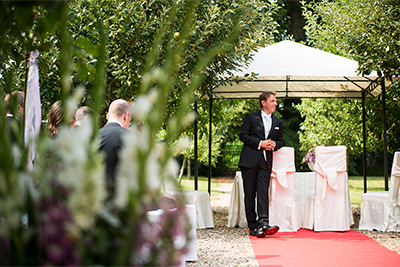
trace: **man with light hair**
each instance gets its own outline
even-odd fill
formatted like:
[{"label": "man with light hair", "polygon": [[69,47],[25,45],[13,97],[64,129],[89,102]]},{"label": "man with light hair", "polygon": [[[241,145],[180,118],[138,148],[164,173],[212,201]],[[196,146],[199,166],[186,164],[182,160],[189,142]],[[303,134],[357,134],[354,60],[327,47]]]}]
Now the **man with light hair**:
[{"label": "man with light hair", "polygon": [[110,197],[114,191],[115,177],[115,171],[119,161],[119,155],[121,150],[123,146],[122,137],[127,132],[131,121],[130,106],[128,102],[122,99],[117,99],[112,102],[109,107],[107,115],[107,124],[99,130],[100,140],[100,150],[105,153],[106,175],[106,180],[107,190]]},{"label": "man with light hair", "polygon": [[74,128],[81,126],[82,126],[82,124],[86,122],[89,118],[91,114],[92,110],[90,107],[86,106],[81,106],[75,113],[75,123]]}]

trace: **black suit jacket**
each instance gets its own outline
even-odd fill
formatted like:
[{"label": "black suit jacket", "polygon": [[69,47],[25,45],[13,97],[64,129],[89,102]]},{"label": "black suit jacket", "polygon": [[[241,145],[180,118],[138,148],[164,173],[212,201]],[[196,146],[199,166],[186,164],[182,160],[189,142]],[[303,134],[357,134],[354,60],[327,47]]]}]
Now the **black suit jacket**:
[{"label": "black suit jacket", "polygon": [[113,186],[115,179],[115,173],[116,167],[119,161],[119,155],[121,150],[123,146],[122,135],[129,131],[117,123],[112,122],[108,123],[99,130],[100,140],[100,150],[105,153],[106,174],[107,182],[108,186],[114,187]]},{"label": "black suit jacket", "polygon": [[[263,155],[262,148],[258,149],[259,144],[261,140],[265,140],[265,136],[264,127],[261,114],[261,111],[252,113],[248,113],[245,118],[241,127],[240,133],[239,135],[240,139],[244,144],[242,149],[240,158],[239,163],[239,167],[251,168],[255,166]],[[271,117],[272,121],[272,125],[267,139],[275,141],[276,145],[274,150],[276,151],[283,146],[283,121],[273,115]],[[267,165],[270,170],[272,169],[272,158],[273,152],[266,150]]]},{"label": "black suit jacket", "polygon": [[18,117],[11,116],[7,116],[6,118],[7,128],[8,126],[9,135],[11,143],[18,143],[19,147],[23,148],[23,141],[24,143],[23,136],[23,129],[24,131],[23,125],[21,121]]}]

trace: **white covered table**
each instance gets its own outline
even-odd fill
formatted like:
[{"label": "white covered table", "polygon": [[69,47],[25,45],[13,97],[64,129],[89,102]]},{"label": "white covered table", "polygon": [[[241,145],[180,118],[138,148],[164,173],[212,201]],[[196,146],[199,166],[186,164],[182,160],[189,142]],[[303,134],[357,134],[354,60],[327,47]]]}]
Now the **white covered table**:
[{"label": "white covered table", "polygon": [[[241,171],[237,171],[235,177],[232,187],[232,191],[229,210],[228,221],[228,227],[247,227],[247,222],[245,214],[244,197],[243,183],[242,178]],[[315,172],[294,172],[294,179],[295,193],[297,196],[299,205],[300,205],[302,213],[302,219],[303,219],[307,196],[313,193],[315,189]]]},{"label": "white covered table", "polygon": [[172,190],[174,191],[168,191],[167,193],[171,194],[177,199],[183,196],[185,200],[187,205],[194,205],[196,208],[196,229],[213,228],[214,226],[209,194],[207,191],[195,190],[186,190],[178,191]]},{"label": "white covered table", "polygon": [[295,172],[294,174],[295,192],[300,208],[301,208],[302,220],[303,222],[304,216],[304,212],[305,206],[307,202],[307,196],[314,193],[315,191],[315,172]]},{"label": "white covered table", "polygon": [[229,212],[228,219],[228,227],[247,227],[247,222],[245,213],[244,196],[243,182],[242,180],[241,171],[237,171],[235,177],[233,184],[230,202]]}]

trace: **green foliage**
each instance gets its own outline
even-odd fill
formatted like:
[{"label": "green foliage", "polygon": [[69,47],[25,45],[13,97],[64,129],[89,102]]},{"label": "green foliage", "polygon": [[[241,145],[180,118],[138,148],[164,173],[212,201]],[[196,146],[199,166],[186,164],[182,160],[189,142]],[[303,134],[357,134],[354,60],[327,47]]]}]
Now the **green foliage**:
[{"label": "green foliage", "polygon": [[[180,52],[174,54],[176,64],[173,70],[174,88],[165,97],[161,126],[166,130],[167,119],[175,114],[184,101],[181,96],[186,93],[191,85],[187,82],[194,77],[193,67],[204,59],[212,47],[224,45],[224,52],[218,52],[202,73],[206,77],[192,96],[198,98],[211,89],[220,75],[234,70],[247,63],[253,51],[271,42],[277,25],[272,16],[278,11],[275,1],[196,1],[162,1],[158,0],[144,1],[93,0],[89,1],[74,0],[69,2],[68,20],[66,22],[70,38],[62,41],[64,33],[57,28],[63,15],[60,11],[48,23],[49,29],[37,38],[37,42],[49,44],[48,50],[41,50],[39,61],[41,75],[40,84],[42,97],[43,119],[53,103],[61,98],[65,98],[62,83],[61,57],[62,43],[70,42],[69,51],[64,53],[64,57],[69,59],[65,71],[71,76],[72,88],[82,85],[87,89],[81,104],[94,106],[96,95],[102,90],[97,90],[96,77],[101,76],[98,72],[103,70],[98,64],[106,64],[104,86],[105,95],[98,110],[104,122],[106,108],[113,99],[120,98],[133,101],[140,90],[140,85],[145,71],[149,69],[145,64],[147,55],[152,52],[158,65],[163,65],[169,55],[165,52],[180,46]],[[3,88],[6,92],[16,84],[22,91],[25,72],[23,58],[25,51],[20,51],[19,59],[10,70],[3,67],[0,71],[11,80]],[[207,144],[208,126],[208,101],[199,100],[199,130],[202,143]],[[213,129],[217,129],[226,122],[225,117],[226,110],[223,106],[213,105],[214,123]],[[39,1],[31,13],[44,24],[48,15],[47,8]],[[99,21],[105,22],[106,49],[102,49]],[[221,140],[224,133],[233,134],[225,128],[214,133],[214,141]],[[9,47],[23,47],[22,40],[13,38],[9,40]],[[162,40],[156,41],[157,34],[161,31],[160,26],[164,24]],[[179,27],[183,22],[188,24],[188,31],[183,33]],[[189,126],[185,131],[187,136],[193,137],[193,127]],[[37,32],[36,24],[32,22],[32,32]],[[189,107],[193,110],[193,103],[188,103]],[[207,149],[201,154],[207,157]],[[217,153],[219,147],[217,142],[215,148]],[[193,8],[189,14],[188,10],[189,6]],[[157,41],[158,47],[152,45]],[[103,61],[98,56],[104,56]]]},{"label": "green foliage", "polygon": [[397,41],[400,31],[399,25],[400,13],[400,8],[397,0],[340,0],[332,2],[311,3],[306,7],[310,9],[305,14],[308,22],[306,28],[310,43],[318,47],[337,54],[349,56],[359,62],[359,67],[360,73],[367,75],[374,71],[381,71],[384,76],[389,79],[400,74],[399,71],[400,64],[397,59],[400,51],[400,45]]},{"label": "green foliage", "polygon": [[362,148],[362,139],[360,133],[362,132],[361,113],[361,109],[360,100],[348,99],[342,100],[344,99],[302,99],[302,103],[295,106],[300,112],[301,116],[305,118],[305,119],[301,126],[300,140],[301,148],[304,152],[316,145],[346,145],[349,150],[359,152]]},{"label": "green foliage", "polygon": [[[399,75],[399,65],[398,56],[400,46],[396,37],[400,35],[399,18],[399,6],[397,1],[387,0],[382,1],[372,0],[339,0],[337,1],[328,1],[303,3],[304,7],[303,13],[307,22],[306,31],[308,38],[307,42],[313,46],[329,52],[356,60],[359,64],[358,68],[361,75],[368,75],[374,70],[389,80]],[[362,135],[361,100],[341,99],[328,99],[306,100],[302,99],[302,104],[296,106],[300,111],[305,120],[301,127],[300,141],[302,150],[306,150],[314,145],[321,144],[337,145],[342,144],[347,146],[350,153],[360,154],[362,149]],[[366,102],[367,151],[383,151],[382,100],[381,95],[376,98],[368,98]],[[386,102],[387,116],[388,151],[393,152],[400,149],[398,119],[396,119],[399,108],[399,97],[400,91],[398,83],[393,83],[387,90]]]},{"label": "green foliage", "polygon": [[[218,54],[204,71],[206,79],[197,94],[202,95],[219,75],[228,70],[233,70],[247,60],[251,51],[271,40],[275,24],[271,17],[275,5],[267,3],[263,4],[256,1],[237,1],[233,2],[219,1],[202,1],[194,5],[189,1],[123,1],[77,1],[71,2],[68,22],[74,46],[73,55],[73,60],[78,69],[83,68],[80,72],[74,74],[74,84],[84,84],[89,90],[84,101],[90,100],[92,96],[93,79],[96,73],[95,62],[97,52],[95,46],[99,41],[96,20],[104,21],[108,39],[107,52],[107,63],[104,108],[115,98],[134,99],[139,90],[140,81],[146,68],[144,64],[146,56],[151,50],[157,33],[164,22],[168,24],[163,33],[164,38],[157,47],[156,59],[161,65],[166,59],[166,50],[179,44],[182,48],[182,54],[175,54],[175,59],[179,63],[174,70],[175,76],[175,89],[167,96],[166,111],[164,115],[164,123],[169,115],[173,114],[181,102],[181,95],[186,91],[188,79],[193,76],[192,67],[203,59],[212,46],[224,44],[227,52]],[[179,32],[179,24],[188,22],[187,5],[193,6],[193,18],[190,22],[190,30],[186,33]],[[235,37],[226,42],[226,38],[233,33],[235,21],[238,21]],[[52,92],[51,86],[42,85],[46,92]],[[58,70],[57,64],[51,63],[51,69]],[[59,46],[58,40],[54,40],[53,44]],[[174,14],[169,13],[174,6]],[[48,59],[54,58],[55,54]],[[172,19],[168,18],[173,15]]]},{"label": "green foliage", "polygon": [[[26,156],[29,149],[7,146],[1,151],[0,188],[0,240],[9,246],[0,245],[0,261],[2,265],[113,265],[117,266],[138,265],[178,265],[180,256],[186,249],[185,244],[180,247],[174,246],[176,238],[185,238],[190,227],[187,222],[182,203],[178,203],[178,209],[170,210],[160,204],[160,189],[164,181],[174,181],[177,173],[176,164],[172,158],[172,148],[176,149],[185,145],[177,143],[176,147],[169,147],[194,118],[190,110],[194,95],[199,89],[215,57],[221,57],[231,50],[241,28],[239,15],[240,7],[234,5],[234,10],[226,9],[221,14],[232,19],[225,26],[223,34],[218,41],[209,44],[201,56],[189,66],[183,66],[179,59],[183,58],[194,26],[195,12],[199,6],[196,1],[188,1],[176,6],[174,1],[152,1],[159,12],[145,15],[162,16],[160,24],[156,29],[148,51],[145,55],[139,81],[138,92],[132,114],[133,125],[142,124],[140,135],[133,131],[126,135],[116,181],[115,198],[105,198],[103,154],[98,152],[98,138],[95,124],[85,125],[75,131],[70,131],[65,122],[55,139],[48,139],[43,132],[37,143],[37,158],[31,171],[26,166]],[[68,14],[69,6],[65,4],[58,13],[57,32],[53,49],[42,58],[57,69],[51,73],[56,89],[50,92],[61,98],[65,112],[70,112],[75,104],[70,95],[79,100],[81,79],[86,78],[91,82],[85,84],[92,93],[87,95],[85,101],[91,101],[96,111],[100,109],[104,93],[103,84],[108,82],[110,71],[104,71],[112,51],[108,45],[112,40],[103,26],[102,8],[112,2],[106,1],[74,2]],[[94,35],[74,35],[75,31],[71,31],[71,12],[84,7],[89,3],[95,3],[85,14],[87,18],[95,18]],[[158,204],[165,209],[158,226],[163,230],[150,231],[146,229],[158,229],[147,218],[146,211]],[[166,106],[179,81],[184,81],[186,87],[181,92],[173,114],[166,113]],[[0,144],[9,142],[6,131],[4,115],[0,120]],[[157,134],[162,126],[167,129],[162,142],[157,141]],[[176,22],[175,17],[180,11],[187,16]],[[180,69],[186,70],[187,80],[178,75]],[[37,6],[36,13],[46,12],[43,6]],[[81,23],[88,26],[93,21],[89,19]],[[114,6],[126,4],[115,0]],[[12,40],[13,45],[22,44],[17,40]],[[7,58],[11,58],[10,51],[6,51]],[[53,38],[49,33],[42,38]],[[170,31],[171,24],[175,26],[174,31]],[[218,4],[229,6],[225,1]],[[165,9],[167,3],[171,4]]]}]

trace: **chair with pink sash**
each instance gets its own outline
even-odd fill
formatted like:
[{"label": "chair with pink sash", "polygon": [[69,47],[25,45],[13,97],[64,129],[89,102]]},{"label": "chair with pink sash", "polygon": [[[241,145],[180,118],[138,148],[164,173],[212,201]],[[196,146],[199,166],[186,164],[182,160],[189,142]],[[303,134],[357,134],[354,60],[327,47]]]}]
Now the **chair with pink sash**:
[{"label": "chair with pink sash", "polygon": [[280,228],[279,232],[295,232],[300,228],[301,222],[301,210],[296,199],[294,185],[294,174],[295,170],[294,151],[293,147],[282,147],[281,149],[273,152],[273,162],[270,186],[270,196],[269,219],[270,225],[278,225]]},{"label": "chair with pink sash", "polygon": [[314,168],[316,173],[315,186],[315,193],[307,198],[307,204],[305,208],[303,227],[317,231],[345,231],[350,229],[350,226],[353,222],[349,192],[347,171],[346,146],[317,146],[315,150],[316,159]]}]

